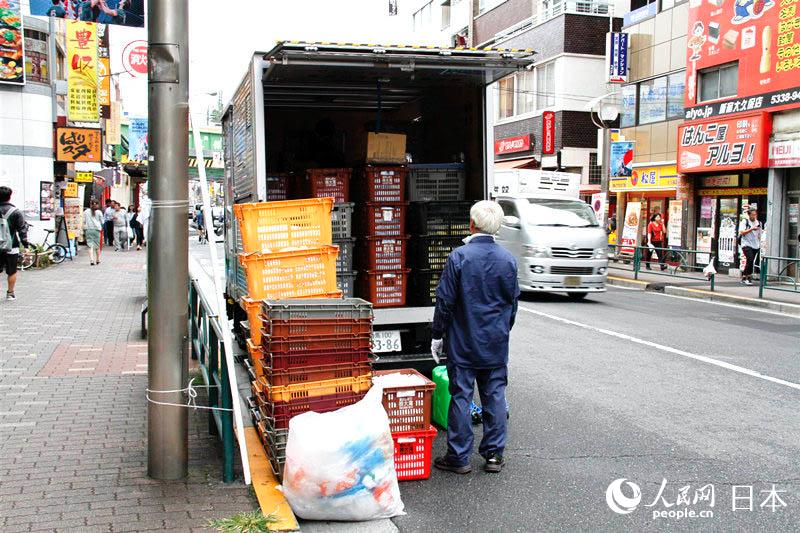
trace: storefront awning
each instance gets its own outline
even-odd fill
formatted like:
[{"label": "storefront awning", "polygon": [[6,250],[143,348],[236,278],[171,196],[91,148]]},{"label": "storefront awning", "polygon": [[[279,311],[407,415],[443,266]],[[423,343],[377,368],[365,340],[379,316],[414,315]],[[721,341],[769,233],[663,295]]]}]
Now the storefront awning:
[{"label": "storefront awning", "polygon": [[581,184],[579,190],[581,195],[600,193],[601,191],[601,184]]},{"label": "storefront awning", "polygon": [[496,161],[493,167],[497,170],[532,168],[537,168],[538,164],[535,158],[526,158],[522,159],[513,160],[505,161]]}]

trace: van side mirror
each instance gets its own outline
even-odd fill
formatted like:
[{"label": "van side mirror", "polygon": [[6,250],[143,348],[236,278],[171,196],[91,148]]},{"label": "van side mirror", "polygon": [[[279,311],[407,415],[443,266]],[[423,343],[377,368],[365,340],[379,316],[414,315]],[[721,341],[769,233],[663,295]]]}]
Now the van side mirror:
[{"label": "van side mirror", "polygon": [[519,218],[515,216],[509,216],[504,216],[502,222],[503,225],[514,228],[521,228],[521,223]]}]

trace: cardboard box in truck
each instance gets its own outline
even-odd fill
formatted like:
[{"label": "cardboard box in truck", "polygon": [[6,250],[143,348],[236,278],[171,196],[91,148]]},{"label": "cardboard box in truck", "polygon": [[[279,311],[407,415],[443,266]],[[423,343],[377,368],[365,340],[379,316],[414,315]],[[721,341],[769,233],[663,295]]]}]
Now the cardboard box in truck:
[{"label": "cardboard box in truck", "polygon": [[400,134],[378,133],[368,132],[367,153],[366,159],[368,163],[381,163],[402,164],[406,162],[406,135]]}]

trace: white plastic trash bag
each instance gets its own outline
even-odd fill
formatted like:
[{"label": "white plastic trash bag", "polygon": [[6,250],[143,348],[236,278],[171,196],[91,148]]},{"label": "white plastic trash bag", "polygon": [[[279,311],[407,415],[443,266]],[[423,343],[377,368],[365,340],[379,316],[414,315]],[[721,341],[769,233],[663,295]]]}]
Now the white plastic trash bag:
[{"label": "white plastic trash bag", "polygon": [[712,275],[716,275],[717,273],[712,261],[703,269],[703,275],[704,273],[705,277],[710,279]]},{"label": "white plastic trash bag", "polygon": [[325,413],[307,412],[290,420],[283,483],[283,491],[293,511],[301,518],[313,520],[362,521],[391,517],[404,514],[394,464],[394,447],[387,415],[382,405],[382,389],[374,386],[361,401],[333,412]]}]

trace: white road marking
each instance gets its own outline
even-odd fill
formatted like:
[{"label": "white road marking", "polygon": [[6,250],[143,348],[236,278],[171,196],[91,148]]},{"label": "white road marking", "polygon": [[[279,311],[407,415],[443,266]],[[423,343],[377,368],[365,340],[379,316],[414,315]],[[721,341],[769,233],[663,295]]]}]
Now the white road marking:
[{"label": "white road marking", "polygon": [[81,348],[77,351],[81,352],[85,352],[102,351],[102,348]]},{"label": "white road marking", "polygon": [[76,363],[82,363],[99,362],[99,359],[77,359],[72,362]]},{"label": "white road marking", "polygon": [[563,323],[631,342],[702,362],[753,377],[795,389],[800,391],[800,384],[769,376],[753,370],[709,357],[696,354],[668,346],[635,337],[622,333],[586,324],[528,308],[523,306],[519,306],[520,310],[539,316]]},{"label": "white road marking", "polygon": [[93,367],[83,367],[79,368],[69,368],[68,371],[73,372],[94,371],[96,369]]}]

